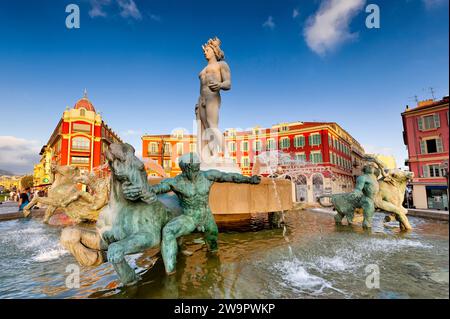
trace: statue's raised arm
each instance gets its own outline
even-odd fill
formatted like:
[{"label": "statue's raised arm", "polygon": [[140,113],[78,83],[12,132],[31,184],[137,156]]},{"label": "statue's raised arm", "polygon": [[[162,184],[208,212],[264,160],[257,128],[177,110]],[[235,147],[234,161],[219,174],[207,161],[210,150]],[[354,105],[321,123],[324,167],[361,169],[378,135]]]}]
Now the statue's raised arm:
[{"label": "statue's raised arm", "polygon": [[209,170],[204,172],[205,175],[208,180],[221,183],[225,182],[240,183],[255,184],[259,184],[261,180],[261,178],[260,177],[256,175],[249,177],[236,173],[227,173],[216,170]]}]

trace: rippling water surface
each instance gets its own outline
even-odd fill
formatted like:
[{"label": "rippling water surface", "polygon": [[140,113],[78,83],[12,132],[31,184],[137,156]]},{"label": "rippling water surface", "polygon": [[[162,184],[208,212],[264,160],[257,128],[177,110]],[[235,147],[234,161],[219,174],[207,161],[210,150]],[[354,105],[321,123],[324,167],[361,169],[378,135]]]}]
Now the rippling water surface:
[{"label": "rippling water surface", "polygon": [[[45,225],[38,219],[0,222],[0,298],[221,298],[449,298],[448,278],[449,274],[448,223],[426,220],[409,217],[414,230],[406,234],[399,233],[397,227],[387,228],[382,226],[382,214],[375,217],[373,230],[368,234],[359,227],[335,226],[332,215],[310,211],[294,211],[286,214],[287,230],[285,238],[281,229],[271,229],[259,220],[245,232],[228,231],[220,233],[219,240],[220,249],[217,255],[208,253],[198,234],[187,236],[184,241],[185,254],[179,254],[176,276],[166,277],[161,259],[150,254],[139,254],[127,257],[140,274],[141,280],[136,286],[122,288],[111,265],[106,263],[96,268],[81,267],[81,279],[80,288],[68,289],[65,283],[67,266],[77,262],[59,244],[60,228]],[[380,272],[380,289],[370,289],[366,287],[366,270],[367,265],[376,265]]]}]

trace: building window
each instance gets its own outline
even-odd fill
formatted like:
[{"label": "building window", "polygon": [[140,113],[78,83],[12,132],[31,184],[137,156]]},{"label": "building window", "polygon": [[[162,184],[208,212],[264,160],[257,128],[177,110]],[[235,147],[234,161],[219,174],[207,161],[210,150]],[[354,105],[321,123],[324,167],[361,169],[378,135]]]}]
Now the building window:
[{"label": "building window", "polygon": [[442,139],[438,138],[439,139],[429,139],[420,141],[420,144],[421,154],[443,153],[443,148]]},{"label": "building window", "polygon": [[299,162],[306,162],[306,154],[304,153],[298,153],[296,154],[295,155],[295,160]]},{"label": "building window", "polygon": [[311,134],[309,137],[309,144],[312,146],[316,146],[321,144],[321,135],[319,134]]},{"label": "building window", "polygon": [[253,144],[253,150],[259,152],[262,150],[262,142],[259,140],[255,140]]},{"label": "building window", "polygon": [[290,139],[289,137],[285,137],[280,140],[280,147],[283,149],[289,148],[290,146]]},{"label": "building window", "polygon": [[289,130],[289,126],[287,125],[282,125],[280,128],[280,130],[281,132],[285,132]]},{"label": "building window", "polygon": [[423,177],[443,177],[444,175],[444,169],[439,166],[441,165],[436,164],[432,164],[430,165],[424,165],[422,166],[423,172]]},{"label": "building window", "polygon": [[71,163],[74,164],[84,164],[88,165],[89,163],[89,157],[82,157],[72,156],[71,159]]},{"label": "building window", "polygon": [[83,132],[90,133],[91,131],[91,126],[88,124],[74,123],[72,128],[74,132]]},{"label": "building window", "polygon": [[152,142],[148,144],[148,153],[151,154],[157,154],[158,152],[158,144],[156,142]]},{"label": "building window", "polygon": [[315,152],[310,154],[311,162],[314,163],[322,163],[322,156],[321,152]]},{"label": "building window", "polygon": [[172,150],[171,149],[171,144],[168,142],[167,141],[164,145],[164,151],[165,155],[171,155],[172,151],[171,153]]},{"label": "building window", "polygon": [[250,165],[249,158],[247,157],[243,157],[241,162],[243,167],[249,167]]},{"label": "building window", "polygon": [[241,145],[242,151],[247,152],[248,150],[248,141],[243,141]]},{"label": "building window", "polygon": [[267,142],[266,148],[269,152],[270,151],[276,150],[276,144],[275,139],[271,138],[272,139],[268,139]]},{"label": "building window", "polygon": [[190,143],[189,147],[189,151],[192,152],[196,152],[196,144],[194,143]]},{"label": "building window", "polygon": [[172,161],[169,159],[165,159],[164,162],[164,169],[170,169],[172,166]]},{"label": "building window", "polygon": [[429,115],[421,117],[418,118],[418,127],[420,131],[427,130],[435,129],[440,127],[440,119],[439,114],[432,114],[434,115]]},{"label": "building window", "polygon": [[294,139],[294,147],[304,147],[305,145],[305,137],[302,135],[298,135],[300,136],[295,136]]},{"label": "building window", "polygon": [[228,146],[229,151],[234,152],[236,151],[236,143],[234,142],[230,142],[229,141]]},{"label": "building window", "polygon": [[178,156],[183,154],[184,150],[183,147],[183,143],[177,143],[176,146],[176,151]]},{"label": "building window", "polygon": [[86,116],[85,115],[86,110],[83,108],[81,108],[80,111],[80,116],[82,117]]},{"label": "building window", "polygon": [[81,150],[85,151],[86,150],[90,150],[90,141],[88,138],[84,137],[76,137],[72,139],[72,149],[77,150]]}]

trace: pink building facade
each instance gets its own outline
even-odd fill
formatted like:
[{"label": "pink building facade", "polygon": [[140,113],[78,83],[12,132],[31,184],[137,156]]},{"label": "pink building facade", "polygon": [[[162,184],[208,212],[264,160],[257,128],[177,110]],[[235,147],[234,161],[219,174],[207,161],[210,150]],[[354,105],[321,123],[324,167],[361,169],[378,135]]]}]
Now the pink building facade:
[{"label": "pink building facade", "polygon": [[415,108],[407,108],[402,114],[403,126],[404,130],[403,134],[404,142],[408,150],[408,158],[406,164],[414,174],[414,178],[412,183],[413,193],[413,205],[417,208],[448,210],[448,171],[449,149],[449,98],[448,96],[439,101],[431,100],[419,102]]}]

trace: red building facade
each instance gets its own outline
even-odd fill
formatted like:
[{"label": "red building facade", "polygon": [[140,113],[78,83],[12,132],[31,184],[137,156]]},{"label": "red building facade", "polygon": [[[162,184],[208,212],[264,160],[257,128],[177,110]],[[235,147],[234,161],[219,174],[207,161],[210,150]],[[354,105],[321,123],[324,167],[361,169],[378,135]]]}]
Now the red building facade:
[{"label": "red building facade", "polygon": [[90,171],[106,163],[105,152],[109,144],[122,141],[117,134],[110,129],[103,121],[101,115],[97,112],[85,93],[84,97],[77,101],[73,108],[68,108],[64,111],[63,115],[45,147],[50,150],[51,162],[61,165],[74,165],[79,167],[84,171]]},{"label": "red building facade", "polygon": [[449,148],[449,98],[448,96],[438,101],[430,100],[419,102],[415,108],[407,108],[402,114],[404,133],[403,131],[404,142],[408,150],[408,159],[406,163],[415,176],[412,183],[413,191],[413,198],[414,206],[418,208],[424,208],[444,210],[448,210],[448,170]]},{"label": "red building facade", "polygon": [[[223,134],[228,155],[239,167],[244,175],[250,176],[257,156],[269,151],[279,151],[300,162],[308,162],[310,167],[314,167],[315,173],[305,173],[300,182],[299,191],[298,198],[302,198],[306,201],[314,201],[314,181],[319,181],[320,187],[316,192],[318,194],[324,191],[333,192],[350,191],[353,187],[355,176],[359,175],[364,150],[360,144],[349,134],[336,123],[332,122],[295,122],[274,125],[270,128],[255,127],[247,131],[228,130]],[[143,147],[142,153],[144,159],[148,158],[163,166],[168,176],[175,176],[181,172],[178,166],[178,157],[188,152],[196,152],[196,135],[184,134],[180,130],[168,135],[146,135],[142,137]],[[149,175],[156,175],[156,172],[149,170]]]}]

